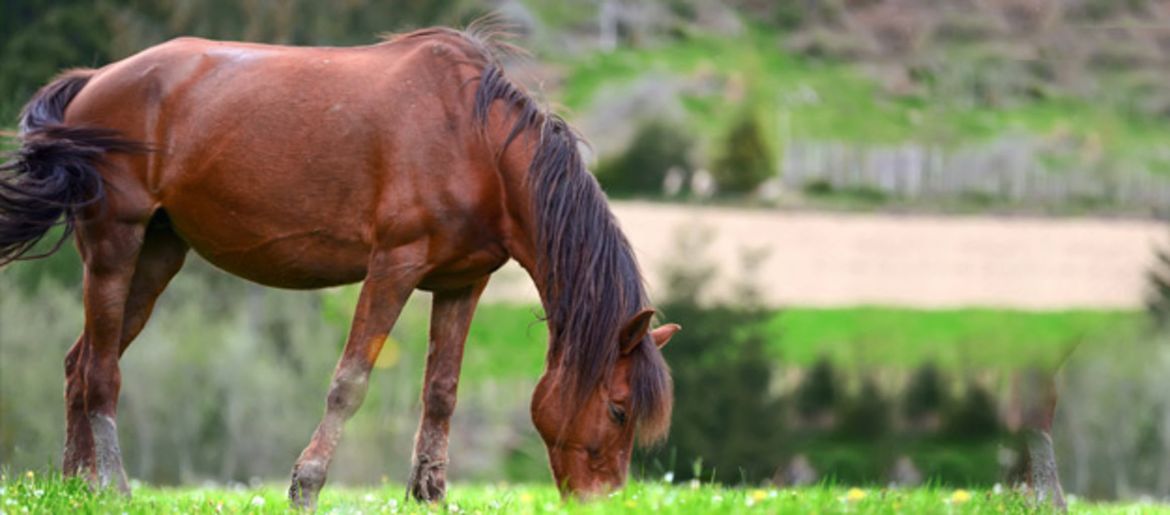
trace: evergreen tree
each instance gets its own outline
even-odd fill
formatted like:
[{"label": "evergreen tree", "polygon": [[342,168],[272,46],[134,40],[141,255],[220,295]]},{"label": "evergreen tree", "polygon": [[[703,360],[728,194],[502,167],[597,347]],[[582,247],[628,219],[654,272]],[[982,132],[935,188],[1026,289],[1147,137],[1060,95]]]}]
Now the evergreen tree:
[{"label": "evergreen tree", "polygon": [[[667,267],[667,280],[671,286],[661,306],[665,319],[683,324],[683,330],[676,334],[664,351],[672,369],[677,401],[675,406],[669,439],[657,449],[637,454],[633,469],[657,474],[669,470],[680,480],[692,479],[699,473],[704,481],[713,477],[723,483],[736,484],[744,480],[754,482],[769,477],[781,459],[783,415],[779,400],[769,393],[772,372],[762,325],[769,313],[754,306],[700,306],[698,301],[713,278],[713,268],[700,257],[707,238],[699,231],[691,233],[692,238],[683,242],[677,255],[687,257]],[[702,467],[691,467],[701,460]]]},{"label": "evergreen tree", "polygon": [[918,368],[910,380],[905,390],[903,408],[906,418],[913,423],[920,424],[926,421],[931,417],[940,414],[945,402],[945,396],[940,372],[934,364],[929,363]]},{"label": "evergreen tree", "polygon": [[1156,327],[1160,330],[1170,329],[1170,246],[1156,251],[1154,265],[1148,273],[1150,288],[1146,301],[1147,310]]},{"label": "evergreen tree", "polygon": [[796,410],[801,417],[807,421],[813,421],[822,417],[833,410],[838,400],[838,393],[836,387],[836,376],[831,363],[827,358],[821,358],[805,376],[795,393]]},{"label": "evergreen tree", "polygon": [[768,147],[762,126],[754,114],[744,112],[732,127],[723,143],[722,153],[712,165],[712,172],[720,191],[731,193],[751,193],[761,184],[775,174],[772,152]]},{"label": "evergreen tree", "polygon": [[648,195],[659,195],[662,191],[664,181],[668,171],[675,167],[684,169],[689,168],[688,154],[694,143],[692,138],[676,126],[661,120],[653,120],[642,126],[627,149],[620,156],[604,162],[598,168],[596,176],[603,189],[609,194],[617,196]]}]

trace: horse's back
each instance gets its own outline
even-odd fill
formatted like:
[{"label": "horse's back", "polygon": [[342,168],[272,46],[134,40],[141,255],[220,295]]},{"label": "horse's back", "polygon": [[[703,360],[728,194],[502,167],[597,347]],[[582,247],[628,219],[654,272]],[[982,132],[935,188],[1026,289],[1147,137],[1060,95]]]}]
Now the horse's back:
[{"label": "horse's back", "polygon": [[[373,245],[402,245],[434,235],[433,213],[440,210],[452,222],[486,215],[484,208],[498,192],[471,117],[467,70],[456,39],[438,37],[352,48],[290,47],[186,38],[169,41],[102,69],[69,109],[67,123],[105,125],[152,146],[156,151],[146,156],[125,158],[107,175],[128,185],[122,204],[134,217],[164,209],[177,232],[199,253],[226,270],[265,284],[289,287],[315,287],[361,280]],[[467,221],[440,230],[460,232],[477,223]]]}]

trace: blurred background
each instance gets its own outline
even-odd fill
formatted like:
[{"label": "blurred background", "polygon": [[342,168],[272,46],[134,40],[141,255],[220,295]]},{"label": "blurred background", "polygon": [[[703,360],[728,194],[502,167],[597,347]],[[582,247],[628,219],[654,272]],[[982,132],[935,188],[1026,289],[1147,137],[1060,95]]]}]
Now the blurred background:
[{"label": "blurred background", "polygon": [[[792,485],[830,479],[849,484],[1010,485],[1021,460],[1015,432],[1028,389],[1052,381],[1060,392],[1054,435],[1065,490],[1090,498],[1170,498],[1170,116],[1170,3],[1162,0],[680,0],[504,1],[436,0],[6,0],[0,8],[0,128],[12,130],[22,102],[61,68],[103,65],[179,34],[300,45],[367,45],[381,33],[438,24],[460,26],[487,12],[502,12],[533,56],[507,62],[511,76],[581,129],[590,142],[589,161],[636,249],[662,318],[685,326],[664,352],[674,371],[678,401],[672,435],[664,445],[636,456],[633,473],[655,478]],[[302,293],[264,289],[219,272],[193,255],[124,359],[119,423],[129,475],[155,484],[246,483],[283,480],[317,422],[357,297],[357,286]],[[549,481],[546,457],[528,416],[528,398],[543,365],[546,333],[535,293],[521,269],[510,265],[496,275],[472,327],[451,439],[452,477],[458,481]],[[56,467],[63,438],[62,359],[81,329],[80,265],[74,250],[0,270],[0,468]],[[361,484],[405,481],[417,415],[430,299],[420,292],[405,310],[380,358],[365,405],[350,423],[331,478]]]}]

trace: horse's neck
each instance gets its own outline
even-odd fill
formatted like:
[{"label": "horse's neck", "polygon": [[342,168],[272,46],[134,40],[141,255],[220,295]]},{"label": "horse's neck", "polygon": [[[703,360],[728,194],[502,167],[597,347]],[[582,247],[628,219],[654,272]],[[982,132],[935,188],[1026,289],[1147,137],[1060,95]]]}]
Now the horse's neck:
[{"label": "horse's neck", "polygon": [[510,254],[527,272],[537,289],[544,305],[545,279],[538,267],[540,252],[537,241],[537,224],[529,176],[531,161],[534,155],[534,149],[522,136],[512,143],[505,153],[501,156],[499,170],[501,174],[506,196],[505,205],[508,211],[507,247]]}]

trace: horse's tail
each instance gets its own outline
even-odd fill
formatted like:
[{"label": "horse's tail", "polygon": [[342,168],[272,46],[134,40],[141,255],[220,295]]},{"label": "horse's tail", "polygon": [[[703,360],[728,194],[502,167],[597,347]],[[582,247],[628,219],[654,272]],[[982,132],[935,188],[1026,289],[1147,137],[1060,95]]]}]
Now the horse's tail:
[{"label": "horse's tail", "polygon": [[[103,179],[97,167],[108,152],[140,152],[146,149],[143,145],[121,137],[117,131],[92,127],[70,127],[63,124],[67,106],[95,74],[96,70],[80,69],[66,72],[39,90],[25,106],[20,116],[19,135],[21,145],[8,162],[0,165],[0,265],[19,259],[33,259],[46,256],[59,249],[72,230],[79,211],[104,199]],[[65,229],[60,238],[47,252],[31,255],[30,251],[54,226],[60,224],[63,216]]]}]

